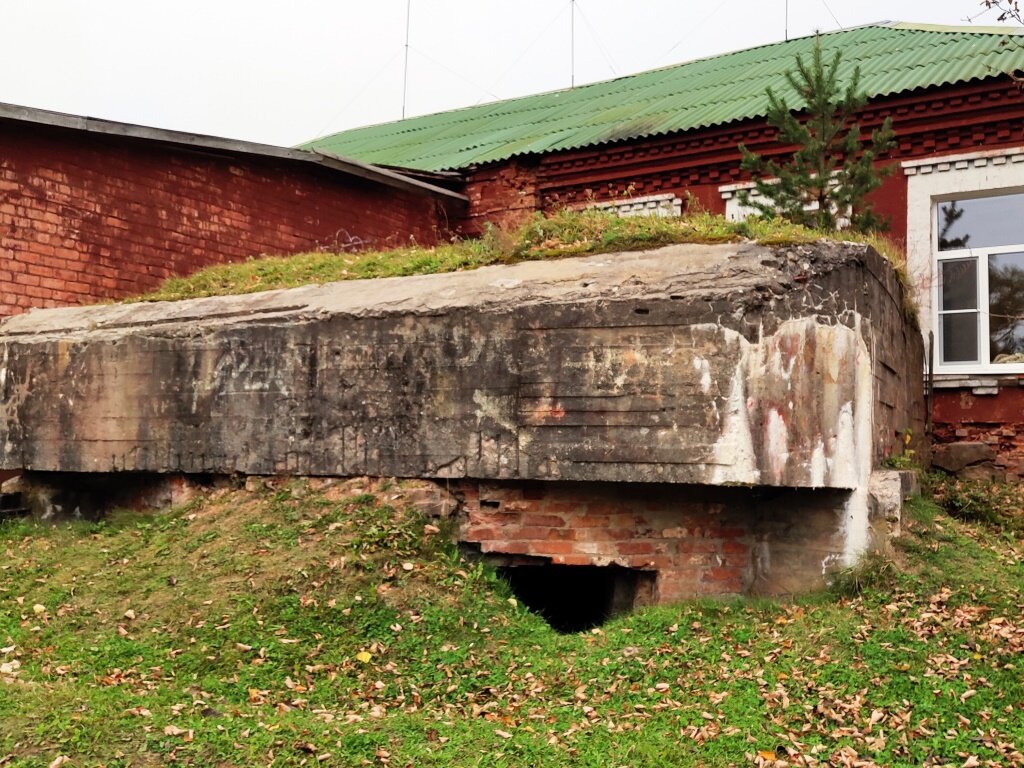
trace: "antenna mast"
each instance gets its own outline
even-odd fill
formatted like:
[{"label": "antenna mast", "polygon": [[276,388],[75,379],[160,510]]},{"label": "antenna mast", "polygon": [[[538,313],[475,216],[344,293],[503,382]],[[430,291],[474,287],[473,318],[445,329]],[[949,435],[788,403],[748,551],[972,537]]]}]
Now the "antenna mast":
[{"label": "antenna mast", "polygon": [[576,0],[570,0],[571,6],[571,21],[570,25],[571,29],[571,88],[575,88],[575,20]]},{"label": "antenna mast", "polygon": [[407,0],[406,29],[404,60],[403,91],[402,100],[402,111],[401,116],[403,120],[406,115],[408,76],[409,51],[410,33],[411,5],[411,0]]},{"label": "antenna mast", "polygon": [[785,40],[788,41],[788,10],[789,0],[785,0],[784,25],[785,33]]}]

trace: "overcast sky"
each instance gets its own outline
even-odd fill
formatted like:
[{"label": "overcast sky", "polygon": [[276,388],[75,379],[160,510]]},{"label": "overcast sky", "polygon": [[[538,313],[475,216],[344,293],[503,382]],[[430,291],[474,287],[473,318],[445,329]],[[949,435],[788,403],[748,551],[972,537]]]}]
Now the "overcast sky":
[{"label": "overcast sky", "polygon": [[[407,112],[409,116],[568,87],[572,73],[570,50],[571,0],[289,0],[163,0],[1,0],[4,41],[0,49],[0,101],[153,126],[286,145],[351,127],[397,120],[402,114],[407,2],[411,4]],[[577,85],[784,39],[787,0],[575,0],[575,74]],[[790,37],[889,19],[944,24],[996,24],[994,14],[981,15],[978,0],[788,0]]]}]

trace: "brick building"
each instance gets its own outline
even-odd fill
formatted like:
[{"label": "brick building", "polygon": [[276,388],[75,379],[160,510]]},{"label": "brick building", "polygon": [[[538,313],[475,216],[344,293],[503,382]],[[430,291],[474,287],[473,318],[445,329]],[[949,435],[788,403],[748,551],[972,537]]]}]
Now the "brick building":
[{"label": "brick building", "polygon": [[[170,275],[260,254],[429,241],[448,229],[478,230],[484,221],[502,222],[561,206],[601,205],[630,213],[678,213],[692,203],[735,218],[745,215],[735,193],[750,183],[739,168],[739,142],[766,156],[784,152],[764,120],[767,86],[785,92],[784,73],[797,55],[809,53],[814,39],[805,37],[591,85],[354,130],[310,142],[303,151],[264,146],[0,105],[0,317],[33,306],[57,306],[145,291]],[[935,334],[932,373],[934,429],[938,441],[972,440],[990,443],[998,454],[996,474],[1024,475],[1024,277],[1024,216],[1024,97],[1006,73],[1024,68],[1024,49],[1006,28],[957,28],[884,23],[822,35],[825,53],[842,50],[847,73],[859,65],[869,102],[857,120],[866,134],[891,115],[899,143],[891,159],[900,165],[874,196],[878,211],[890,219],[892,237],[905,244],[925,335]]]},{"label": "brick building", "polygon": [[[990,443],[998,457],[988,473],[1017,479],[1024,475],[1024,220],[1024,98],[1008,73],[1024,68],[1024,48],[1010,28],[950,27],[881,23],[820,36],[827,57],[842,50],[844,77],[859,66],[869,102],[857,119],[865,135],[892,116],[899,146],[888,159],[899,166],[874,195],[876,209],[890,220],[892,237],[905,245],[924,335],[935,334],[932,373],[934,433],[939,442],[966,440]],[[784,152],[764,119],[767,87],[787,94],[784,74],[797,55],[810,53],[815,38],[803,38],[728,54],[581,87],[348,131],[311,142],[309,147],[384,165],[459,178],[471,204],[465,226],[471,231],[483,221],[505,221],[555,207],[601,205],[626,212],[678,212],[692,202],[734,218],[746,215],[735,192],[751,185],[739,166],[738,143],[769,157]]]},{"label": "brick building", "polygon": [[316,152],[295,150],[123,124],[0,104],[0,318],[33,307],[53,307],[116,298],[149,290],[171,275],[184,274],[210,264],[241,260],[252,256],[408,242],[431,242],[463,214],[463,196],[394,172]]}]

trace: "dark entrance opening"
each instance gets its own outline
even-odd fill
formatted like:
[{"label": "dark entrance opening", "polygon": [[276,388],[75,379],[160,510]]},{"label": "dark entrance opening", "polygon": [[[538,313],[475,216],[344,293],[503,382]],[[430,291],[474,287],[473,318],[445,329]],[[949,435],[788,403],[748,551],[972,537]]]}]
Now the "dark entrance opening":
[{"label": "dark entrance opening", "polygon": [[599,626],[613,616],[628,612],[639,602],[647,602],[653,590],[655,572],[613,566],[572,566],[540,564],[501,567],[498,571],[508,583],[516,597],[529,609],[544,618],[552,628],[561,633],[575,633]]}]

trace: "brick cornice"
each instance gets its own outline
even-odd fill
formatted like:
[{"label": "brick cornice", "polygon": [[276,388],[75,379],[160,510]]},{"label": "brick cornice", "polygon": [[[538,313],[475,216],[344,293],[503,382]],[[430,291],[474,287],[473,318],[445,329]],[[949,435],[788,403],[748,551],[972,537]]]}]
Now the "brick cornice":
[{"label": "brick cornice", "polygon": [[[740,157],[737,147],[741,142],[754,151],[771,156],[792,150],[775,143],[775,130],[761,120],[557,153],[540,157],[537,168],[537,189],[546,199],[572,197],[583,194],[604,197],[609,184],[614,188],[630,181],[643,181],[647,192],[657,188],[656,179],[665,187],[736,182],[746,177],[738,169]],[[931,89],[874,100],[859,116],[858,123],[866,134],[892,116],[898,144],[890,159],[904,161],[941,153],[950,154],[977,149],[1024,144],[1024,98],[1008,78],[994,78],[983,81]]]}]

